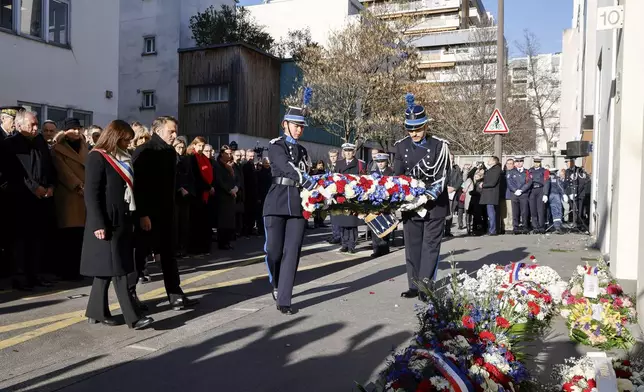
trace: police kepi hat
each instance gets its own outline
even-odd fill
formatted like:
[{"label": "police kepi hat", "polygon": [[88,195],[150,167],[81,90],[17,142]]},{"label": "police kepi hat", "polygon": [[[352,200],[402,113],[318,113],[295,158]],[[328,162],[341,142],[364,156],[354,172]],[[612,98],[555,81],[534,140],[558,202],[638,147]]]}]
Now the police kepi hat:
[{"label": "police kepi hat", "polygon": [[374,160],[377,161],[388,161],[389,159],[389,155],[385,153],[377,153],[375,156]]},{"label": "police kepi hat", "polygon": [[514,158],[515,161],[524,161],[524,159],[525,157],[521,155],[516,155]]},{"label": "police kepi hat", "polygon": [[3,106],[5,107],[0,107],[0,114],[7,115],[12,116],[10,117],[15,117],[18,112],[25,110],[23,107],[19,106]]},{"label": "police kepi hat", "polygon": [[283,120],[292,123],[304,126],[308,126],[306,119],[306,110],[302,108],[292,106],[288,106],[286,110]]},{"label": "police kepi hat", "polygon": [[534,156],[533,159],[534,162],[541,162],[543,160],[541,156]]},{"label": "police kepi hat", "polygon": [[407,108],[405,112],[405,118],[404,125],[406,130],[410,131],[418,129],[422,127],[429,122],[429,118],[424,107],[415,103],[415,98],[413,94],[409,93],[406,96]]},{"label": "police kepi hat", "polygon": [[354,150],[356,149],[356,145],[352,143],[345,143],[341,145],[342,150]]}]

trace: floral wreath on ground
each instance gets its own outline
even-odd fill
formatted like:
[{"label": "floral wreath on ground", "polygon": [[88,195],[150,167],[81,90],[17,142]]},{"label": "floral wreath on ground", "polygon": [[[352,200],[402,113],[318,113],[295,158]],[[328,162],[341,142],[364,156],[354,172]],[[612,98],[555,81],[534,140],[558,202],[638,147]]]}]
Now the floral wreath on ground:
[{"label": "floral wreath on ground", "polygon": [[[562,296],[561,315],[566,319],[571,339],[582,344],[606,350],[614,348],[625,349],[631,348],[634,343],[634,339],[627,327],[628,323],[635,322],[637,313],[634,300],[623,292],[622,288],[611,275],[606,263],[602,261],[595,267],[587,266],[578,266]],[[598,288],[596,298],[589,298],[584,296],[584,279],[586,275],[597,276]]]}]

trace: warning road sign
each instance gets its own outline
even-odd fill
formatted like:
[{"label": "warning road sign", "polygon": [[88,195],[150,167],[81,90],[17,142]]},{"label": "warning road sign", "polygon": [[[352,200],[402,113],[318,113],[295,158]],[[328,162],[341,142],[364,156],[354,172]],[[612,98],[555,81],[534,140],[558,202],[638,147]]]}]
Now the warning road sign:
[{"label": "warning road sign", "polygon": [[491,134],[505,134],[509,133],[509,129],[499,109],[495,109],[487,123],[482,133]]}]

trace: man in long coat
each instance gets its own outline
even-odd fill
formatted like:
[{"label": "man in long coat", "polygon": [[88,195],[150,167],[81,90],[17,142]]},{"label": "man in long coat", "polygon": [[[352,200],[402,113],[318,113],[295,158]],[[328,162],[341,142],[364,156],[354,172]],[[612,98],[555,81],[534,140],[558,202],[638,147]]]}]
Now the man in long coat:
[{"label": "man in long coat", "polygon": [[498,219],[498,207],[500,200],[500,183],[502,176],[502,171],[499,158],[493,155],[489,160],[488,163],[489,168],[485,173],[483,181],[480,185],[480,193],[481,195],[479,203],[481,205],[485,205],[486,207],[488,219],[488,235],[497,235]]},{"label": "man in long coat", "polygon": [[[175,206],[177,154],[172,145],[175,139],[178,126],[177,120],[172,117],[161,116],[153,122],[151,129],[153,133],[150,140],[136,149],[132,157],[134,173],[134,194],[136,202],[140,228],[145,236],[147,241],[151,241],[152,248],[159,254],[166,292],[171,305],[174,310],[180,310],[186,307],[195,305],[198,301],[185,296],[180,286],[180,279],[173,244],[174,212]],[[138,278],[138,274],[129,278],[130,292],[134,295]],[[145,264],[145,259],[140,251],[136,261],[138,272],[142,271],[141,264]]]}]

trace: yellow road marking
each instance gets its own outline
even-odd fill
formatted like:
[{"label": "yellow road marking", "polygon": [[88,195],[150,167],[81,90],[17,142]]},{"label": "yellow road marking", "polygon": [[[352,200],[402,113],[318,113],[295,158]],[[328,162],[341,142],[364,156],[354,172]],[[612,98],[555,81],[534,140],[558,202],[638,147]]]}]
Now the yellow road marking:
[{"label": "yellow road marking", "polygon": [[[50,323],[55,323],[16,336],[5,340],[0,340],[0,350],[19,344],[43,335],[59,330],[86,320],[83,310],[22,322],[0,327],[0,333]],[[243,283],[251,282],[256,279],[267,277],[267,273],[210,285],[200,286],[184,290],[187,294],[222,287],[228,287]],[[304,271],[349,261],[361,259],[360,255],[348,258],[299,267],[297,271]],[[186,284],[193,283],[218,274],[234,269],[236,267],[232,267],[227,269],[214,271],[187,279],[182,283]],[[165,289],[161,288],[146,293],[140,296],[141,299],[150,299],[165,297]],[[109,306],[109,310],[115,310],[121,308],[117,303]],[[237,266],[242,266],[242,262]],[[205,277],[201,276],[209,275]]]}]

